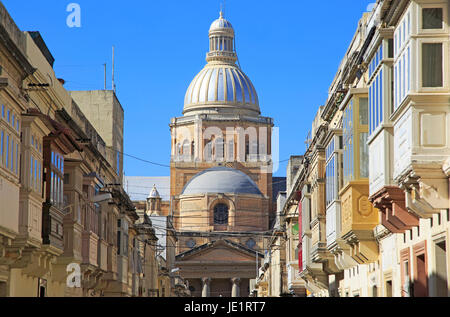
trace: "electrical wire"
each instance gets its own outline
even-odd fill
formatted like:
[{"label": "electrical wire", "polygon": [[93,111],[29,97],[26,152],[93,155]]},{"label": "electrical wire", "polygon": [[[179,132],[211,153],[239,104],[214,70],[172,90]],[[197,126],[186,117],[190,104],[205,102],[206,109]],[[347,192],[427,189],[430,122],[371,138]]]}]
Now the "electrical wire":
[{"label": "electrical wire", "polygon": [[[128,154],[118,150],[109,148],[109,150],[120,153],[121,154],[128,157],[150,164],[159,166],[164,167],[170,168],[171,166],[166,164],[160,163],[155,162],[151,161],[138,157],[134,155]],[[290,160],[290,157],[289,159],[281,160],[277,162],[272,162],[275,163],[282,163]],[[176,168],[178,167],[173,167]]]}]

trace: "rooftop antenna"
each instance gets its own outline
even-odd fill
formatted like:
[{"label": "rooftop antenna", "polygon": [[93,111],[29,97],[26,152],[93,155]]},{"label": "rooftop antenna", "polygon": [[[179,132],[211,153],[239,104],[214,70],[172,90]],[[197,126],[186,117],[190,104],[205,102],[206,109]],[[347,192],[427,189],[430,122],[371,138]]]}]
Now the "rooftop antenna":
[{"label": "rooftop antenna", "polygon": [[115,70],[115,48],[116,47],[112,46],[112,89],[115,93],[116,90],[114,74]]}]

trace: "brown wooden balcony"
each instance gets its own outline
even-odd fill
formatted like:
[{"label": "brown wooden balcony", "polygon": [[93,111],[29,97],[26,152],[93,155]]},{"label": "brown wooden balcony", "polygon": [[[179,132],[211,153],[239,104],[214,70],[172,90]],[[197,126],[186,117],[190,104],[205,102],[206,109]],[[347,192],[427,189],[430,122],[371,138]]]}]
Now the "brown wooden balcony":
[{"label": "brown wooden balcony", "polygon": [[405,196],[404,191],[397,187],[393,186],[385,186],[369,198],[375,207],[379,209],[381,213],[381,224],[394,233],[401,233],[414,227],[419,225],[419,219],[416,215],[409,212],[406,207]]}]

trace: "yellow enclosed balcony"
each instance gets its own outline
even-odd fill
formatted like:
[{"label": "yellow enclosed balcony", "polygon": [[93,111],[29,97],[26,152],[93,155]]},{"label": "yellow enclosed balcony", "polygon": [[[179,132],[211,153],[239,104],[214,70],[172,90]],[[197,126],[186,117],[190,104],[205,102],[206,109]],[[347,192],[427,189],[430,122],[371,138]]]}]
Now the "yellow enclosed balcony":
[{"label": "yellow enclosed balcony", "polygon": [[369,193],[369,163],[367,139],[368,135],[368,101],[366,89],[352,89],[352,95],[344,106],[343,125],[343,186],[341,191],[339,192],[342,204],[341,208],[342,214],[341,222],[342,227],[341,236],[350,247],[350,254],[354,260],[361,264],[376,261],[378,258],[378,247],[372,231],[378,223],[379,217],[378,209],[374,208],[368,199]]}]

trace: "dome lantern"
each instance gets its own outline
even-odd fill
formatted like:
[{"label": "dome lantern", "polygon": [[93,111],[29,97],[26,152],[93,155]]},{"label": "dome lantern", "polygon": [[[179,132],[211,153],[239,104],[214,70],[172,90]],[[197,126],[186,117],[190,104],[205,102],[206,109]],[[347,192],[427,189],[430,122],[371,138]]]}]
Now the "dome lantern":
[{"label": "dome lantern", "polygon": [[158,215],[160,213],[161,209],[161,198],[157,189],[156,190],[156,185],[153,185],[153,187],[147,199],[147,213],[150,215],[154,214]]},{"label": "dome lantern", "polygon": [[230,22],[223,18],[223,14],[221,10],[219,19],[215,20],[211,25],[209,32],[210,46],[209,51],[206,58],[207,62],[216,61],[235,63],[237,59],[237,57],[234,46],[234,30]]}]

